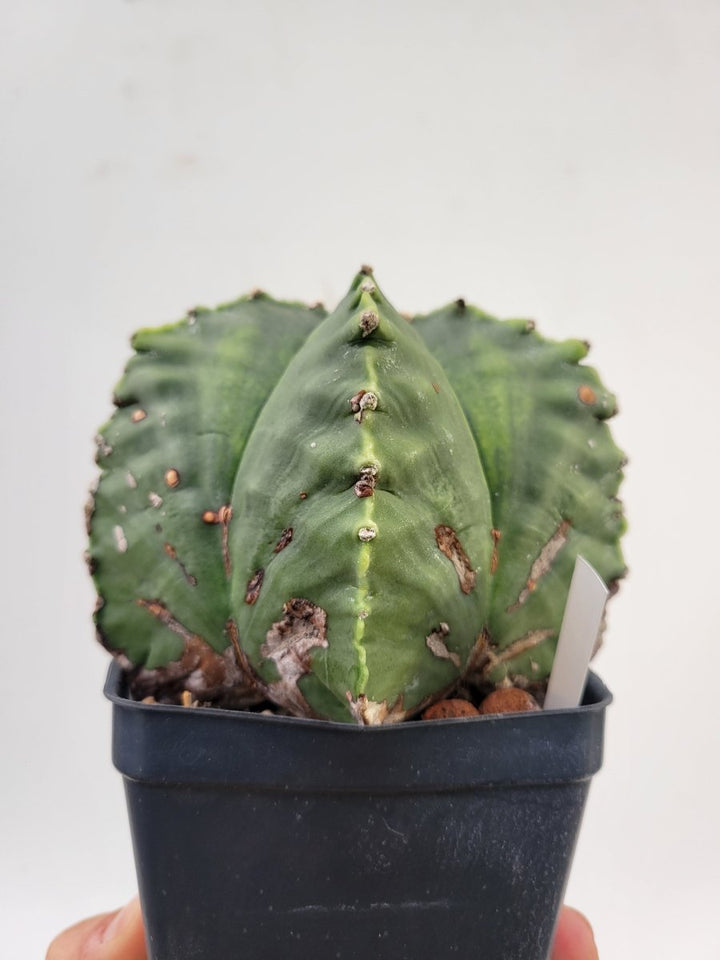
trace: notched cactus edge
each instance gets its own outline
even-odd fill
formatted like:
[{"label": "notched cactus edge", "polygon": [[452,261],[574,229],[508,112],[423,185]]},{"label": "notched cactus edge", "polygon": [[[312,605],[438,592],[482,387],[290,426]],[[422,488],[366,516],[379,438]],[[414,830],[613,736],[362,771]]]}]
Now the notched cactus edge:
[{"label": "notched cactus edge", "polygon": [[95,617],[101,642],[125,665],[134,696],[244,708],[268,701],[291,714],[370,724],[404,721],[447,694],[473,698],[499,687],[521,686],[541,697],[552,659],[575,557],[581,552],[613,588],[625,571],[618,543],[625,525],[617,496],[623,460],[604,422],[615,412],[615,400],[584,360],[587,343],[543,340],[528,321],[498,321],[460,301],[409,322],[386,301],[369,268],[363,268],[333,313],[257,293],[212,311],[197,309],[178,324],[140,332],[114,399],[118,409],[98,434],[99,481],[88,508],[89,564],[100,595]]}]

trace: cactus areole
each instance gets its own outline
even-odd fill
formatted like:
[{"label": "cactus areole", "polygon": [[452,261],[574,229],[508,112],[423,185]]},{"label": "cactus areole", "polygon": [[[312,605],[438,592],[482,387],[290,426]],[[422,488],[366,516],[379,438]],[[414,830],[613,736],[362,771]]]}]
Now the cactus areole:
[{"label": "cactus areole", "polygon": [[180,323],[135,334],[133,356],[115,393],[116,411],[97,437],[101,475],[88,507],[89,561],[99,594],[95,617],[100,640],[126,667],[133,696],[241,708],[269,702],[294,715],[375,725],[411,718],[437,699],[512,685],[540,692],[550,670],[575,557],[581,553],[612,587],[625,571],[618,541],[625,526],[617,495],[623,459],[605,424],[616,404],[593,369],[581,363],[589,347],[581,341],[552,342],[540,337],[528,321],[499,321],[461,302],[410,320],[394,311],[365,267],[333,313],[255,294],[214,310],[195,309]]}]

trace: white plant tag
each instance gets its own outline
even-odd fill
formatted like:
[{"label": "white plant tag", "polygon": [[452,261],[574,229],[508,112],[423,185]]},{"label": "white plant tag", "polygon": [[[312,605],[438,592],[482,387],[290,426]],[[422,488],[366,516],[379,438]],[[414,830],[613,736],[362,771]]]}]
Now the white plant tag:
[{"label": "white plant tag", "polygon": [[595,569],[583,558],[578,555],[574,570],[544,704],[544,709],[573,708],[579,705],[585,685],[590,659],[597,640],[609,591]]}]

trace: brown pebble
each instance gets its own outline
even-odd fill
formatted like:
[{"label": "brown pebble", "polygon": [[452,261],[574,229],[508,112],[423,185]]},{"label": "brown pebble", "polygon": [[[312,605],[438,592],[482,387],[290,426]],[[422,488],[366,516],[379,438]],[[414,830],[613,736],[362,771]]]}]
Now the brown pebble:
[{"label": "brown pebble", "polygon": [[536,700],[526,691],[516,687],[510,687],[496,689],[485,698],[480,705],[479,710],[480,714],[490,714],[511,713],[540,710],[540,708]]},{"label": "brown pebble", "polygon": [[469,702],[463,699],[456,698],[442,700],[432,705],[425,710],[422,715],[422,720],[452,719],[456,718],[474,716],[478,716],[478,710]]}]

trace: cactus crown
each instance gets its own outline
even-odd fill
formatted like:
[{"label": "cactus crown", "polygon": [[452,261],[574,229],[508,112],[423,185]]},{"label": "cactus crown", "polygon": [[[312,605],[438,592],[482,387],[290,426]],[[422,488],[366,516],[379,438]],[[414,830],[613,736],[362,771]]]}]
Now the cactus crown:
[{"label": "cactus crown", "polygon": [[583,360],[588,348],[582,341],[549,342],[526,321],[498,321],[460,301],[409,322],[394,311],[365,267],[333,314],[256,294],[212,311],[196,310],[178,324],[135,334],[133,356],[115,393],[118,409],[97,437],[101,477],[89,509],[90,564],[99,592],[96,622],[101,641],[128,667],[133,692],[171,699],[186,691],[203,702],[240,707],[268,699],[294,714],[374,724],[402,720],[460,684],[541,686],[549,672],[575,556],[581,552],[612,585],[625,571],[618,543],[625,524],[616,498],[623,460],[605,424],[616,403]]}]

